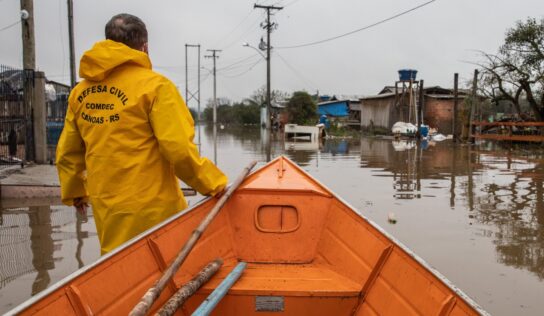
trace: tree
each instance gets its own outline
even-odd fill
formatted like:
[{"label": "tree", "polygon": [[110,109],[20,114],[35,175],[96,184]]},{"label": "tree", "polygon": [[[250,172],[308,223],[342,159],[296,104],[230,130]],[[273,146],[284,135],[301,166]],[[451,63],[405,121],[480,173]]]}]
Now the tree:
[{"label": "tree", "polygon": [[496,55],[484,53],[485,62],[479,66],[483,67],[482,75],[483,93],[497,103],[504,100],[510,101],[521,115],[522,113],[521,106],[522,100],[527,102],[535,117],[539,121],[544,121],[544,17],[539,21],[533,18],[529,18],[525,21],[518,21],[515,26],[506,32],[505,41]]},{"label": "tree", "polygon": [[[245,103],[261,106],[265,106],[266,104],[266,86],[263,86],[257,90],[253,92],[253,93],[249,98],[245,99]],[[288,93],[277,90],[272,90],[271,93],[271,103],[277,103],[286,99],[289,97]]]},{"label": "tree", "polygon": [[235,117],[238,124],[258,124],[260,120],[260,106],[255,104],[249,104],[237,103],[233,105],[234,118]]},{"label": "tree", "polygon": [[198,116],[197,112],[194,108],[190,107],[188,108],[192,117],[194,122],[197,122],[198,120]]},{"label": "tree", "polygon": [[[254,104],[234,103],[232,106],[228,104],[222,104],[217,107],[217,122],[224,124],[258,124],[260,119],[260,106]],[[209,106],[204,110],[203,116],[207,123],[212,123],[213,119],[213,107]]]},{"label": "tree", "polygon": [[289,121],[300,125],[310,123],[315,123],[313,122],[317,117],[317,105],[312,98],[307,92],[303,91],[294,92],[286,107],[289,117]]},{"label": "tree", "polygon": [[[223,98],[219,97],[218,99],[217,97],[217,105],[216,109],[217,113],[217,121],[220,123],[224,123],[224,112],[229,110],[225,110],[225,107],[230,107],[231,101],[227,98]],[[209,123],[213,122],[213,108],[214,100],[210,98],[207,102],[206,106],[202,114],[204,120]]]}]

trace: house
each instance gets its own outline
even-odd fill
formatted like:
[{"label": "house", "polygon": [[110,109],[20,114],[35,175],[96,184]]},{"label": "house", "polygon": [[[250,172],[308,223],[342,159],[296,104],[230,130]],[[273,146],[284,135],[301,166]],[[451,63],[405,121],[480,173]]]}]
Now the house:
[{"label": "house", "polygon": [[349,111],[348,124],[354,126],[360,126],[361,118],[361,104],[360,100],[350,100],[349,103]]},{"label": "house", "polygon": [[389,131],[395,122],[399,121],[400,119],[407,110],[402,109],[401,107],[397,106],[397,98],[394,91],[394,86],[393,88],[393,92],[386,87],[376,95],[364,97],[360,99],[361,114],[360,112],[361,120],[361,129],[365,130],[379,128]]},{"label": "house", "polygon": [[352,126],[360,127],[361,111],[359,96],[353,95],[343,95],[339,96],[335,95],[313,95],[314,99],[317,100],[318,108],[318,116],[326,115],[330,119],[334,119],[337,121],[341,121],[346,124]]},{"label": "house", "polygon": [[321,95],[317,94],[312,96],[315,99],[313,100],[317,100],[317,103],[325,102],[334,101],[338,100],[336,96],[334,94],[333,96],[327,95]]},{"label": "house", "polygon": [[[423,112],[424,123],[433,128],[437,128],[439,133],[446,134],[451,134],[453,129],[453,111],[455,100],[454,92],[453,89],[448,89],[437,86],[424,88],[424,108]],[[463,89],[458,89],[458,117],[460,123],[462,116],[462,112],[464,108],[464,99],[469,95],[470,91]],[[459,126],[457,130],[461,130]]]},{"label": "house", "polygon": [[349,100],[335,100],[333,101],[322,102],[318,103],[318,116],[326,115],[329,117],[333,117],[337,118],[342,117],[349,117]]},{"label": "house", "polygon": [[[364,97],[360,99],[361,105],[361,129],[380,128],[390,131],[392,125],[399,121],[408,121],[410,117],[409,107],[402,104],[408,104],[408,95],[399,95],[400,91],[395,92],[395,86],[386,86],[376,95]],[[423,88],[423,122],[433,128],[437,128],[440,133],[445,134],[452,134],[454,94],[453,89],[448,89],[437,86]],[[469,94],[469,90],[458,89],[458,110],[460,114],[463,109],[464,100]],[[410,122],[415,123],[415,118],[411,118]],[[420,101],[416,99],[416,105]]]}]

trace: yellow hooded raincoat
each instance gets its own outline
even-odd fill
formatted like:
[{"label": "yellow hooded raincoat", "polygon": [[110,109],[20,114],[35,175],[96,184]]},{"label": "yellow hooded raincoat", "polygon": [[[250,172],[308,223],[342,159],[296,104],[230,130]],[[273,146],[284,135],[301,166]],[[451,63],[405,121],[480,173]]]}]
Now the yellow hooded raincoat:
[{"label": "yellow hooded raincoat", "polygon": [[64,128],[58,144],[56,161],[60,180],[63,204],[73,205],[74,199],[79,197],[88,198],[92,206],[102,253],[110,251],[129,239],[187,207],[176,176],[202,194],[213,195],[222,190],[227,182],[226,176],[207,159],[200,157],[193,142],[194,124],[191,115],[176,88],[169,80],[151,70],[151,64],[147,54],[110,40],[99,42],[82,56],[79,75],[85,79],[74,88],[70,95]]}]

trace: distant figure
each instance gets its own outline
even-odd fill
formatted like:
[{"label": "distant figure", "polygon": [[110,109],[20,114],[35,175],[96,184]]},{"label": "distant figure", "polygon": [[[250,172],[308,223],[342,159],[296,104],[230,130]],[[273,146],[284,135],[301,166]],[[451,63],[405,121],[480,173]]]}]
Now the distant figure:
[{"label": "distant figure", "polygon": [[203,195],[214,195],[222,191],[227,183],[227,177],[207,159],[200,157],[193,140],[194,134],[194,122],[188,109],[173,83],[163,76],[152,71],[148,53],[148,34],[144,23],[137,17],[127,14],[120,14],[111,18],[105,28],[106,40],[98,42],[81,58],[79,74],[84,79],[71,92],[63,131],[59,140],[56,159],[61,186],[62,202],[68,205],[74,205],[79,212],[85,211],[88,200],[92,206],[102,253],[108,252],[130,239],[187,207],[187,203],[180,189],[178,177]]},{"label": "distant figure", "polygon": [[320,120],[319,118],[319,123],[322,124],[324,124],[326,129],[329,129],[330,127],[330,122],[327,117],[326,115],[321,115]]},{"label": "distant figure", "polygon": [[10,157],[14,157],[17,156],[17,135],[15,130],[13,126],[12,127],[8,136],[8,149],[9,155]]}]

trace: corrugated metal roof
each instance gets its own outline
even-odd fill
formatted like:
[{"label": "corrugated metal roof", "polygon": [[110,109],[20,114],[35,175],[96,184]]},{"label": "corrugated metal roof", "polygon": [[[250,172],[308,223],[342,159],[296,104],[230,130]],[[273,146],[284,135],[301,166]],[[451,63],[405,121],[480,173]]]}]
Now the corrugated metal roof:
[{"label": "corrugated metal roof", "polygon": [[349,115],[348,107],[349,101],[347,100],[344,100],[340,101],[335,101],[323,102],[318,104],[318,114],[321,115],[338,116],[336,117],[347,116]]},{"label": "corrugated metal roof", "polygon": [[[438,99],[455,99],[455,97],[454,95],[444,94],[425,94],[425,97],[428,97]],[[458,97],[458,99],[463,99],[467,97],[467,95],[461,94],[459,94]]]},{"label": "corrugated metal roof", "polygon": [[378,94],[378,95],[382,94],[393,93],[395,92],[395,86],[385,86]]},{"label": "corrugated metal roof", "polygon": [[385,93],[381,94],[362,97],[360,100],[378,99],[393,97],[395,96],[395,93]]},{"label": "corrugated metal roof", "polygon": [[333,101],[320,102],[319,101],[318,106],[331,104],[340,103],[347,103],[350,101],[348,100],[335,100]]}]

